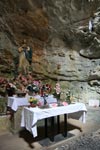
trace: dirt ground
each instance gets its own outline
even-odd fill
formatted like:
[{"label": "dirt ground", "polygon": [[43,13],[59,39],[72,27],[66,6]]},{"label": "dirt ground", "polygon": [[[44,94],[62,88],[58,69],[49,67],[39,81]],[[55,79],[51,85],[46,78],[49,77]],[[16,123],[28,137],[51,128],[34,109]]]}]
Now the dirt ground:
[{"label": "dirt ground", "polygon": [[61,144],[47,148],[47,150],[100,150],[100,130],[96,131],[98,132],[86,133],[78,137],[75,137],[69,140],[65,141],[64,140]]}]

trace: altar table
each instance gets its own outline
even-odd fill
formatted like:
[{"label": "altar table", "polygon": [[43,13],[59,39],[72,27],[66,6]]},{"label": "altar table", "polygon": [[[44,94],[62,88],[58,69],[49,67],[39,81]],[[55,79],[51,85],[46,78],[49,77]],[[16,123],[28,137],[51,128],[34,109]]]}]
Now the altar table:
[{"label": "altar table", "polygon": [[82,122],[85,123],[85,114],[87,110],[85,104],[81,103],[77,103],[75,104],[71,104],[67,106],[61,106],[54,108],[46,108],[42,109],[37,107],[33,108],[24,107],[22,111],[21,126],[22,127],[24,127],[33,134],[33,137],[36,137],[38,135],[37,132],[37,124],[38,120],[40,120],[52,117],[61,115],[65,114],[69,115],[71,113],[79,112],[83,112],[82,115],[83,116],[80,116]]},{"label": "altar table", "polygon": [[[29,95],[25,97],[18,97],[12,96],[14,97],[8,97],[8,99],[7,106],[10,107],[11,118],[13,119],[10,119],[11,126],[10,127],[10,131],[14,133],[15,133],[19,132],[21,128],[20,126],[21,118],[21,114],[23,107],[28,106],[31,104],[28,102],[30,97],[31,97],[33,96],[29,96]],[[58,101],[52,96],[54,95],[49,95],[46,99],[48,104],[49,103],[53,103]],[[39,100],[42,104],[43,106],[44,102],[43,97],[42,97],[39,95],[33,97],[35,97],[38,99],[39,99]]]},{"label": "altar table", "polygon": [[[7,106],[11,108],[12,110],[17,111],[18,107],[23,106],[27,106],[31,104],[27,101],[29,101],[29,97],[33,97],[32,96],[22,97],[16,97],[12,96],[14,97],[8,97],[8,102]],[[56,103],[57,101],[57,99],[52,96],[54,95],[48,95],[48,97],[46,97],[46,100],[48,104],[52,103]],[[38,96],[33,96],[36,97],[42,104],[43,106],[44,102],[43,97],[42,98],[39,94]]]},{"label": "altar table", "polygon": [[8,97],[8,101],[7,106],[11,108],[12,110],[17,111],[18,107],[21,106],[25,106],[29,105],[28,98],[26,97]]}]

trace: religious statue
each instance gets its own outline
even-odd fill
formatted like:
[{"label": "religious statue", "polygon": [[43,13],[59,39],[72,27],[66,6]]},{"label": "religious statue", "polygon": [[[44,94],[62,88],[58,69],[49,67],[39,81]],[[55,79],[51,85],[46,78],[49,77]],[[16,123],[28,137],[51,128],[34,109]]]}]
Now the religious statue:
[{"label": "religious statue", "polygon": [[32,61],[32,49],[30,48],[31,47],[26,44],[26,40],[24,40],[23,44],[21,44],[23,45],[18,48],[19,56],[19,70],[24,73],[26,74],[29,70],[29,66],[31,65]]},{"label": "religious statue", "polygon": [[90,32],[94,31],[94,27],[93,18],[92,16],[89,21],[89,32]]}]

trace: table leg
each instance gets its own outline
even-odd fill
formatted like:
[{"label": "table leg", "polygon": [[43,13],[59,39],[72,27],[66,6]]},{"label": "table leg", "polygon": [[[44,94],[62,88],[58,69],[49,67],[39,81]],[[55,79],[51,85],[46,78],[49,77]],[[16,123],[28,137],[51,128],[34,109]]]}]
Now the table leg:
[{"label": "table leg", "polygon": [[67,114],[64,114],[64,137],[68,136],[67,135]]},{"label": "table leg", "polygon": [[58,114],[57,119],[57,132],[59,135],[60,131],[60,116]]},{"label": "table leg", "polygon": [[48,137],[48,129],[47,122],[47,118],[45,118],[45,138]]},{"label": "table leg", "polygon": [[51,141],[54,141],[54,117],[51,117]]}]

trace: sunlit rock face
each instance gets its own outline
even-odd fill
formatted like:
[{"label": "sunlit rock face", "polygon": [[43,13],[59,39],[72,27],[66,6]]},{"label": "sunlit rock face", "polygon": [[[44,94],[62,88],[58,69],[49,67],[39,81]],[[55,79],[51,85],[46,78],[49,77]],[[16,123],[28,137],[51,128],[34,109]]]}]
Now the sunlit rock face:
[{"label": "sunlit rock face", "polygon": [[[32,47],[33,52],[32,61],[32,71],[35,78],[40,79],[45,79],[55,81],[59,80],[61,84],[62,88],[65,92],[70,89],[76,100],[83,100],[87,101],[91,98],[100,98],[99,86],[100,78],[98,73],[98,69],[100,65],[100,1],[98,0],[91,1],[89,0],[46,0],[7,0],[9,1],[4,0],[0,2],[0,68],[1,74],[7,75],[11,74],[15,71],[16,67],[15,65],[18,54],[18,48],[22,43],[25,38],[28,44]],[[94,29],[91,33],[89,30],[89,21],[92,16],[93,20]]]}]

